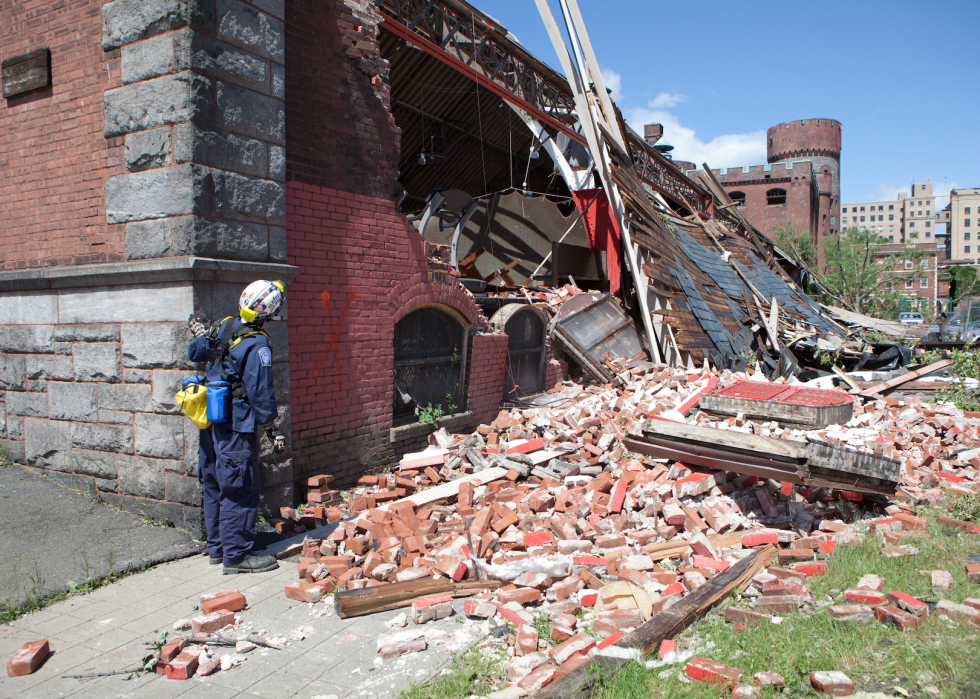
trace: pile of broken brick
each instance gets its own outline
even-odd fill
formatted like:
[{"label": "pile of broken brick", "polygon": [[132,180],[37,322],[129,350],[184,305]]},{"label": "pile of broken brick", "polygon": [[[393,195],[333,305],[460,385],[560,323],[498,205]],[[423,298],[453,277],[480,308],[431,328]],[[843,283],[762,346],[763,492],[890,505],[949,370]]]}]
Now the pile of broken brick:
[{"label": "pile of broken brick", "polygon": [[[915,555],[914,545],[898,546],[899,539],[926,533],[910,506],[948,494],[976,493],[980,477],[980,422],[949,405],[887,399],[855,400],[853,418],[846,424],[808,431],[737,417],[721,418],[696,409],[700,392],[747,378],[744,374],[704,370],[693,374],[643,361],[618,373],[618,386],[557,385],[541,406],[505,411],[470,435],[451,435],[442,430],[431,436],[429,450],[405,456],[394,473],[361,477],[341,508],[284,509],[284,518],[311,527],[323,521],[338,522],[328,535],[303,541],[297,581],[286,587],[287,598],[313,603],[335,591],[363,590],[411,580],[502,580],[507,584],[465,600],[464,611],[469,617],[509,626],[510,682],[532,692],[583,663],[763,545],[779,544],[778,564],[757,575],[743,595],[753,609],[728,608],[731,622],[742,625],[797,610],[814,601],[805,579],[824,573],[835,546],[862,542],[869,532],[878,537],[884,556]],[[621,442],[645,419],[655,417],[699,426],[799,441],[816,440],[900,459],[904,483],[890,503],[855,492],[800,486],[631,455]],[[867,579],[828,612],[838,617],[911,625],[922,611],[914,599],[896,590],[885,595]],[[422,624],[453,613],[449,595],[414,600],[411,619]],[[383,657],[425,649],[425,641],[415,636],[408,642],[378,643]],[[936,612],[980,624],[980,611],[945,601]],[[869,509],[885,510],[887,517],[873,522],[869,531],[855,521]],[[945,524],[980,533],[971,523],[946,520]]]}]

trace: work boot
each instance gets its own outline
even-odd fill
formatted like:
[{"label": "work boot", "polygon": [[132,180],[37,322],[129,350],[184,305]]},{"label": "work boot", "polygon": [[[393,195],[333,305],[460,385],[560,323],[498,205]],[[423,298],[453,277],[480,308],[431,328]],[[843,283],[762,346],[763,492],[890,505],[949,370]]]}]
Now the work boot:
[{"label": "work boot", "polygon": [[223,574],[254,573],[266,572],[277,569],[279,566],[275,557],[271,556],[258,556],[254,555],[246,557],[241,563],[233,564],[225,564],[223,567]]},{"label": "work boot", "polygon": [[220,553],[216,556],[209,556],[209,565],[218,565],[223,563],[223,557]]}]

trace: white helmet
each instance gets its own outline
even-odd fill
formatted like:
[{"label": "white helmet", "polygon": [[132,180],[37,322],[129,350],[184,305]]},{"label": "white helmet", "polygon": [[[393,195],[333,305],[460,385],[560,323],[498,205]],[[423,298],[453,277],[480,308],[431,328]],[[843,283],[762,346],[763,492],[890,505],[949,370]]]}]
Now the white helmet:
[{"label": "white helmet", "polygon": [[258,280],[247,286],[240,297],[240,317],[246,322],[264,322],[277,313],[284,298],[284,284],[279,281]]}]

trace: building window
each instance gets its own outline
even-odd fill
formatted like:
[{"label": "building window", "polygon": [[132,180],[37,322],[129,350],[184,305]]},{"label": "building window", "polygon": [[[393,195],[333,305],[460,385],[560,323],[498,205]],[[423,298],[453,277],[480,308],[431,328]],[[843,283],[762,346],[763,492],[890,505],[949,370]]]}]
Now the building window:
[{"label": "building window", "polygon": [[884,215],[879,215],[878,218],[879,221],[883,221],[884,219]]},{"label": "building window", "polygon": [[971,207],[964,207],[964,214],[968,215],[971,213],[970,208]]},{"label": "building window", "polygon": [[925,223],[925,227],[927,228],[931,228],[931,221],[926,221]]},{"label": "building window", "polygon": [[860,207],[860,211],[863,212],[865,211],[865,207],[861,206],[863,207]]},{"label": "building window", "polygon": [[927,231],[925,235],[926,239],[931,238],[931,232]]},{"label": "building window", "polygon": [[889,205],[888,208],[889,212],[890,211],[894,210],[894,205]]},{"label": "building window", "polygon": [[860,219],[861,222],[865,222],[865,216],[861,216]]},{"label": "building window", "polygon": [[779,188],[773,188],[775,189],[768,190],[766,194],[767,198],[767,206],[780,206],[786,204],[786,190]]},{"label": "building window", "polygon": [[970,254],[971,250],[971,246],[967,245],[965,247],[964,245],[964,250],[965,254]]},{"label": "building window", "polygon": [[914,221],[909,223],[910,228],[914,228],[915,227],[915,223]]},{"label": "building window", "polygon": [[970,240],[971,238],[971,232],[969,231],[965,231],[964,234],[964,240]]},{"label": "building window", "polygon": [[888,235],[889,241],[894,241],[894,235]]},{"label": "building window", "polygon": [[395,324],[394,347],[393,409],[396,422],[405,423],[414,421],[414,407],[439,406],[449,413],[452,405],[464,410],[464,387],[465,325],[449,312],[430,306],[413,310]]},{"label": "building window", "polygon": [[744,208],[746,199],[745,193],[740,191],[729,192],[729,196],[737,208]]},{"label": "building window", "polygon": [[905,288],[908,289],[913,289],[914,287],[913,280],[909,279],[908,278],[905,282]]},{"label": "building window", "polygon": [[913,269],[913,261],[911,260],[906,259],[904,262],[905,270],[909,270]]},{"label": "building window", "polygon": [[843,217],[842,222],[843,225],[846,225],[847,223],[847,218],[845,217]]},{"label": "building window", "polygon": [[928,262],[927,258],[922,258],[920,261],[920,268],[926,268],[928,263]]},{"label": "building window", "polygon": [[926,210],[926,215],[927,217],[931,216],[931,210],[929,209]]},{"label": "building window", "polygon": [[929,285],[928,282],[928,278],[924,278],[920,279],[920,288],[925,289],[927,289]]},{"label": "building window", "polygon": [[970,227],[971,225],[971,219],[964,219],[964,227]]},{"label": "building window", "polygon": [[895,220],[894,219],[894,214],[889,214],[888,216],[888,220],[891,221]]}]

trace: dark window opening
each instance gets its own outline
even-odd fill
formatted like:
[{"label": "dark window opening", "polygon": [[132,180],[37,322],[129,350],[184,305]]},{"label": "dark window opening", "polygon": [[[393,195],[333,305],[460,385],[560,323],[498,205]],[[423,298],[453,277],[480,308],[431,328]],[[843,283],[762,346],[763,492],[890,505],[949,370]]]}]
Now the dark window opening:
[{"label": "dark window opening", "polygon": [[744,208],[745,206],[746,196],[744,192],[738,191],[733,192],[729,192],[729,196],[734,203],[735,203],[737,208]]},{"label": "dark window opening", "polygon": [[415,409],[437,408],[447,415],[464,410],[464,386],[465,326],[451,314],[433,307],[423,307],[411,312],[395,324],[394,339],[393,416],[396,425],[415,421]]},{"label": "dark window opening", "polygon": [[499,310],[493,317],[491,322],[495,329],[504,331],[508,336],[508,344],[503,401],[516,401],[540,392],[544,381],[546,342],[546,320],[537,309],[521,304],[508,304]]},{"label": "dark window opening", "polygon": [[767,191],[767,206],[778,206],[786,204],[786,189],[776,188]]}]

